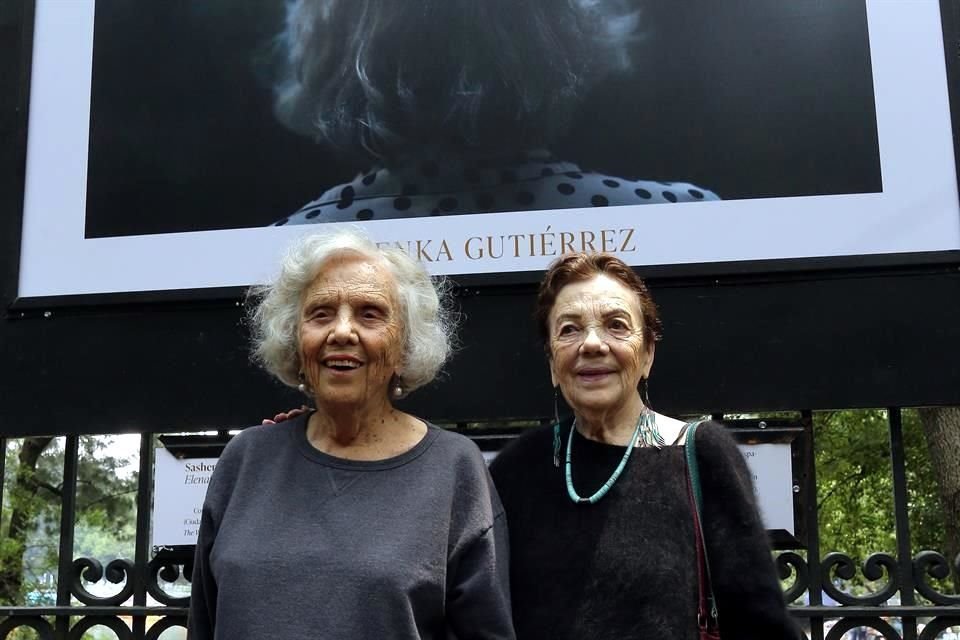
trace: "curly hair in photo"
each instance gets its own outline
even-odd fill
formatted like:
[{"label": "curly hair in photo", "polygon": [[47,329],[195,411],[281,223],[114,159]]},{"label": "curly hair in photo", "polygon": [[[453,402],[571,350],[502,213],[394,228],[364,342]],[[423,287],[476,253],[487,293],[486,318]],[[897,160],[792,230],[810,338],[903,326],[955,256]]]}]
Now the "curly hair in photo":
[{"label": "curly hair in photo", "polygon": [[629,67],[628,45],[635,37],[639,14],[623,0],[293,0],[287,4],[285,27],[273,42],[270,73],[274,80],[275,114],[286,127],[343,151],[381,160],[416,154],[420,149],[461,154],[545,148],[567,129],[576,109],[591,86],[608,74]]}]

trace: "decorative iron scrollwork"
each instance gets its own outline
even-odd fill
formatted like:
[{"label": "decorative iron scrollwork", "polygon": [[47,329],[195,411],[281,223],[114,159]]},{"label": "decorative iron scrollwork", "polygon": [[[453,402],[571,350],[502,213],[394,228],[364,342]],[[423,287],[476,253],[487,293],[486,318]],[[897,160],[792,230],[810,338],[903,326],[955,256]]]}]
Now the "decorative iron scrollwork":
[{"label": "decorative iron scrollwork", "polygon": [[856,565],[850,556],[837,552],[833,552],[824,557],[820,567],[824,579],[822,587],[825,593],[841,604],[875,606],[885,602],[897,592],[900,586],[900,581],[896,559],[885,553],[876,553],[869,556],[862,566],[862,574],[867,580],[874,581],[880,580],[886,574],[889,579],[880,591],[864,596],[855,596],[839,589],[833,584],[833,575],[843,580],[851,580],[856,574]]},{"label": "decorative iron scrollwork", "polygon": [[960,626],[960,615],[956,616],[945,616],[935,618],[925,625],[924,630],[918,635],[918,640],[934,640],[945,630],[954,626]]},{"label": "decorative iron scrollwork", "polygon": [[784,599],[789,604],[806,592],[809,586],[809,574],[808,565],[805,559],[797,553],[791,551],[779,554],[776,559],[776,566],[780,580],[787,580],[791,575],[795,575],[794,583],[790,587],[784,591]]},{"label": "decorative iron scrollwork", "polygon": [[[133,595],[135,569],[133,563],[124,559],[117,559],[110,562],[104,571],[102,564],[95,559],[81,557],[73,560],[71,582],[71,592],[78,600],[87,605],[115,606],[123,603]],[[96,596],[89,592],[83,584],[84,580],[91,583],[99,582],[104,577],[113,584],[125,583],[121,591],[111,596],[101,597]]]},{"label": "decorative iron scrollwork", "polygon": [[835,624],[825,636],[825,640],[841,640],[846,632],[854,628],[865,627],[872,629],[878,632],[887,640],[902,640],[902,636],[887,622],[879,617],[851,617],[842,619]]},{"label": "decorative iron scrollwork", "polygon": [[80,619],[70,630],[67,636],[68,640],[81,640],[86,632],[90,629],[96,626],[104,626],[114,632],[119,640],[125,640],[132,639],[132,632],[125,622],[118,617],[110,616],[87,616]]},{"label": "decorative iron scrollwork", "polygon": [[158,640],[161,634],[168,629],[175,626],[181,627],[187,629],[187,622],[186,618],[179,616],[169,616],[163,618],[151,626],[147,631],[143,640]]},{"label": "decorative iron scrollwork", "polygon": [[0,621],[0,640],[7,640],[12,632],[19,628],[25,627],[30,628],[36,631],[39,640],[54,640],[54,629],[47,621],[38,616],[24,617],[10,618]]},{"label": "decorative iron scrollwork", "polygon": [[[946,558],[940,553],[933,551],[922,551],[913,558],[913,572],[916,590],[924,597],[936,604],[943,605],[955,605],[960,604],[960,595],[950,595],[941,593],[928,584],[927,580],[931,578],[938,579],[947,579],[950,574],[950,567]],[[960,573],[960,554],[955,561],[958,573]]]},{"label": "decorative iron scrollwork", "polygon": [[189,606],[189,596],[178,597],[169,594],[160,586],[159,579],[172,584],[181,576],[181,566],[183,567],[182,574],[186,580],[190,581],[192,575],[193,563],[192,559],[186,561],[181,564],[155,558],[149,562],[148,567],[147,592],[156,600],[162,604],[169,606]]}]

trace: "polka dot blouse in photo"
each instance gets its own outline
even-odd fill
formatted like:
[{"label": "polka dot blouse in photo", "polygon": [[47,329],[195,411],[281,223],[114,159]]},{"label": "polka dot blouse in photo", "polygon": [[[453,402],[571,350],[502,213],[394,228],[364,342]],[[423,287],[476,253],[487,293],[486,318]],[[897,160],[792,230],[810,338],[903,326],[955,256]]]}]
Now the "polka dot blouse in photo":
[{"label": "polka dot blouse in photo", "polygon": [[632,181],[581,170],[576,164],[558,161],[545,152],[525,152],[513,158],[473,162],[423,161],[400,167],[376,168],[359,175],[352,181],[330,189],[289,217],[279,220],[275,225],[339,222],[512,211],[521,211],[703,201],[720,199],[714,193],[688,183],[678,182]]}]

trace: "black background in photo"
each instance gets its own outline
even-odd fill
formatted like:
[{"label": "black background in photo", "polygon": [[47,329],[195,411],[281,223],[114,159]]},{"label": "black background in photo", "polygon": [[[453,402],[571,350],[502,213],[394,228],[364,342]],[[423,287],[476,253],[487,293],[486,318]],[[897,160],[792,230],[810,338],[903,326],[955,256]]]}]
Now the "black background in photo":
[{"label": "black background in photo", "polygon": [[[882,191],[865,3],[861,0],[814,1],[748,0],[638,1],[641,36],[633,46],[633,70],[604,81],[589,95],[569,135],[552,149],[558,157],[597,171],[626,178],[688,181],[712,190],[725,199],[873,192]],[[254,57],[283,24],[282,0],[206,0],[202,2],[97,2],[96,10],[86,228],[88,238],[266,226],[365,168],[281,127],[272,116],[270,91],[256,76]]]}]

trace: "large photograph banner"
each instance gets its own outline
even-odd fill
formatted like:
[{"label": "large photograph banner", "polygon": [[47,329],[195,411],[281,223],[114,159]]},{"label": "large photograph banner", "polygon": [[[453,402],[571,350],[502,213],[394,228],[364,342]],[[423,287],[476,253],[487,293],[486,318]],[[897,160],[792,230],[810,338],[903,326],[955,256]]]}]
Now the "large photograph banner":
[{"label": "large photograph banner", "polygon": [[391,2],[387,0],[209,0],[185,3],[36,0],[19,296],[24,297],[245,286],[269,278],[282,250],[295,236],[336,224],[361,224],[379,242],[401,246],[440,275],[538,271],[564,251],[612,251],[634,266],[661,266],[960,250],[960,213],[938,0],[653,2],[629,0]]}]

